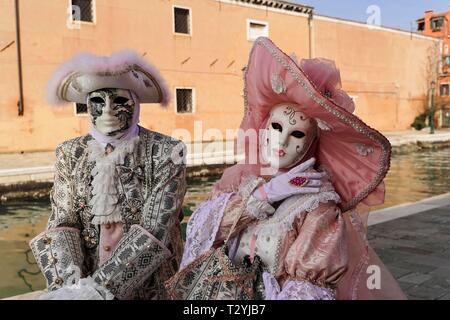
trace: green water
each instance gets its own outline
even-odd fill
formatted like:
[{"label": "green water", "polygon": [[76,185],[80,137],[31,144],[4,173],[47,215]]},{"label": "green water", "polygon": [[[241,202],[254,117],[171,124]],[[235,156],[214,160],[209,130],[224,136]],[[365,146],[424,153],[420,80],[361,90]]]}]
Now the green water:
[{"label": "green water", "polygon": [[[0,205],[0,262],[1,273],[0,280],[0,298],[6,297],[44,288],[44,281],[38,270],[27,243],[45,228],[50,206],[48,201],[19,202]],[[374,209],[392,206],[403,203],[417,201],[432,196],[450,192],[450,149],[433,150],[393,156],[391,169],[385,180],[386,184],[386,199],[385,204]],[[218,177],[193,179],[189,184],[183,207],[186,216],[190,215],[200,202],[204,201],[213,183]],[[187,224],[183,223],[183,233]]]}]

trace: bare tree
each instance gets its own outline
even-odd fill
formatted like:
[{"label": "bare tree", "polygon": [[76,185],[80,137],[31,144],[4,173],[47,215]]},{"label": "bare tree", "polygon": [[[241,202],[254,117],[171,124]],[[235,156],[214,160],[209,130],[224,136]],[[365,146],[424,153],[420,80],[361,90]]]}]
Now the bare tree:
[{"label": "bare tree", "polygon": [[435,112],[442,108],[442,100],[439,95],[436,94],[436,90],[439,90],[439,84],[438,80],[441,73],[442,67],[442,51],[441,42],[435,41],[427,50],[426,80],[427,96],[425,109],[429,115],[429,124],[431,128],[431,133],[434,133],[435,122]]},{"label": "bare tree", "polygon": [[425,75],[427,90],[427,102],[426,107],[428,108],[429,104],[428,103],[430,97],[431,91],[431,85],[433,80],[437,87],[439,75],[441,74],[442,64],[442,60],[441,43],[436,41],[427,49],[427,62],[425,71]]}]

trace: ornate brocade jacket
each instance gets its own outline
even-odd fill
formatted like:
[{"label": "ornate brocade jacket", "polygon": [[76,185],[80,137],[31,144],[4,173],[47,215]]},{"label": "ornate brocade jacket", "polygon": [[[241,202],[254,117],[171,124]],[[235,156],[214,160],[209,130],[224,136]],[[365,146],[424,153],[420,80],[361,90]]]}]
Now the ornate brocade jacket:
[{"label": "ornate brocade jacket", "polygon": [[117,194],[117,201],[123,225],[123,235],[106,261],[101,262],[99,257],[100,225],[92,224],[94,213],[90,204],[93,190],[91,172],[96,164],[89,157],[89,144],[96,142],[91,135],[82,136],[65,142],[57,147],[54,185],[50,195],[52,211],[46,230],[31,241],[30,245],[37,262],[46,279],[48,290],[55,290],[73,281],[77,275],[83,277],[90,276],[98,283],[104,286],[118,299],[165,299],[164,282],[178,270],[183,248],[180,230],[180,222],[183,216],[181,207],[186,190],[185,171],[185,147],[183,143],[168,136],[139,127],[139,137],[135,148],[124,156],[123,162],[115,166]]}]

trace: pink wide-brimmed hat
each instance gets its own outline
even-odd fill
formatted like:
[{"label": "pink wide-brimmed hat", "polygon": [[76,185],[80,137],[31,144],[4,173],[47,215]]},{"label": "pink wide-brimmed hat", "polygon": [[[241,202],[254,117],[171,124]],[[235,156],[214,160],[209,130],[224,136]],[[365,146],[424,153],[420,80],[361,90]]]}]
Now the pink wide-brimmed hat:
[{"label": "pink wide-brimmed hat", "polygon": [[[274,106],[284,103],[293,105],[308,116],[316,119],[321,132],[315,149],[316,165],[329,173],[331,181],[341,198],[340,208],[344,211],[349,210],[362,201],[369,206],[384,203],[384,185],[383,180],[389,169],[391,149],[389,141],[380,133],[366,124],[354,114],[354,101],[341,89],[340,74],[333,61],[322,59],[303,59],[299,64],[283,52],[268,38],[260,37],[255,41],[246,70],[244,94],[245,102],[245,114],[240,128],[244,131],[251,128],[261,129]],[[233,168],[229,168],[217,185],[215,190],[226,188],[227,176],[245,174],[249,166],[238,164]]]}]

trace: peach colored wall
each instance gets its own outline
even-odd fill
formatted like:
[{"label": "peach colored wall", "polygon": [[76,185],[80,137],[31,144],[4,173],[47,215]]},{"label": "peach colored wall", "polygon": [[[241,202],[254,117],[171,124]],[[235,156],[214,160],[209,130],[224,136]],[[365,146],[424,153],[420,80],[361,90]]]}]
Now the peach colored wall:
[{"label": "peach colored wall", "polygon": [[[141,125],[168,134],[177,128],[186,128],[192,132],[194,120],[204,120],[203,127],[216,127],[222,130],[238,127],[243,113],[242,82],[243,73],[241,69],[245,66],[252,43],[247,40],[247,18],[269,22],[270,36],[288,51],[295,51],[306,57],[309,51],[307,18],[222,3],[212,0],[178,0],[174,1],[146,0],[96,0],[96,25],[82,25],[80,30],[66,28],[68,0],[28,0],[21,3],[22,50],[25,105],[24,117],[18,117],[16,104],[18,98],[15,44],[0,54],[1,71],[0,124],[0,152],[52,149],[62,141],[88,132],[88,117],[75,116],[72,105],[57,109],[49,107],[45,101],[44,92],[46,81],[56,66],[79,51],[86,50],[105,55],[122,48],[133,48],[158,66],[174,91],[175,86],[194,87],[196,94],[196,112],[192,114],[175,115],[173,102],[166,111],[153,104],[142,107]],[[13,0],[0,0],[0,48],[15,38]],[[172,8],[174,4],[192,8],[193,37],[172,34]],[[209,65],[218,58],[214,66]],[[189,62],[181,63],[190,57]]]},{"label": "peach colored wall", "polygon": [[371,126],[384,131],[409,129],[415,117],[423,111],[426,91],[426,80],[425,80],[428,49],[435,42],[429,38],[413,36],[407,33],[375,28],[370,29],[365,25],[346,22],[317,17],[314,21],[314,56],[328,58],[334,60],[341,71],[342,83],[344,89],[354,97],[356,105],[356,114]]},{"label": "peach colored wall", "polygon": [[[25,108],[23,117],[17,116],[18,89],[16,51],[15,43],[0,54],[0,152],[51,150],[60,142],[88,132],[88,119],[84,116],[75,116],[72,105],[55,109],[47,105],[44,95],[45,85],[51,73],[59,64],[79,51],[86,50],[105,55],[123,48],[133,48],[157,65],[167,80],[173,92],[175,87],[194,87],[196,95],[195,113],[176,115],[173,102],[165,111],[155,105],[142,106],[141,124],[145,127],[168,134],[179,128],[186,128],[193,134],[194,120],[203,120],[203,128],[236,129],[243,114],[243,71],[252,43],[247,40],[247,18],[269,22],[270,37],[288,53],[295,52],[299,58],[309,57],[308,17],[275,12],[210,0],[96,0],[96,24],[83,24],[81,29],[68,29],[66,25],[68,0],[21,0],[21,27]],[[344,87],[357,97],[357,113],[372,125],[381,130],[406,129],[420,108],[423,89],[420,73],[425,48],[432,40],[411,39],[407,36],[314,20],[315,54],[336,59],[343,73]],[[14,0],[0,0],[0,50],[15,38]],[[172,9],[174,4],[192,8],[193,32],[192,37],[173,34]]]}]

